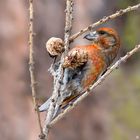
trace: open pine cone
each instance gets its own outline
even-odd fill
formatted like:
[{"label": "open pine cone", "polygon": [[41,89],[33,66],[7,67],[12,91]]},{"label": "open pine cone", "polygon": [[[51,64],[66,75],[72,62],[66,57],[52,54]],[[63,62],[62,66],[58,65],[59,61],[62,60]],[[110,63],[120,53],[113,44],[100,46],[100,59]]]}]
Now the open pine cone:
[{"label": "open pine cone", "polygon": [[64,52],[64,43],[62,39],[60,38],[53,37],[51,38],[47,41],[46,46],[47,50],[51,56],[56,56],[61,55],[62,52]]},{"label": "open pine cone", "polygon": [[65,57],[63,65],[64,68],[72,68],[73,69],[78,67],[82,65],[87,62],[88,58],[88,56],[87,52],[83,51],[85,50],[80,50],[76,49],[78,50],[70,51],[66,57]]}]

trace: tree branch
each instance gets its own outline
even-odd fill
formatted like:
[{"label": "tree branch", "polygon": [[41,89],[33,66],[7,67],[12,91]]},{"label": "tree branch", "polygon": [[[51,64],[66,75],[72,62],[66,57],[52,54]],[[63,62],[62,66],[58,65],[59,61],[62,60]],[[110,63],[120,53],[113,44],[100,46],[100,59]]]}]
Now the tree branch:
[{"label": "tree branch", "polygon": [[36,112],[38,124],[39,125],[40,133],[39,137],[41,138],[45,137],[44,136],[41,124],[40,114],[38,108],[38,104],[36,96],[37,95],[36,88],[36,83],[37,83],[35,79],[34,66],[35,62],[34,61],[34,55],[33,57],[34,52],[33,41],[34,37],[33,26],[33,0],[29,0],[29,49],[30,47],[29,56],[29,68],[30,74],[31,84],[32,96],[34,108]]},{"label": "tree branch", "polygon": [[71,34],[72,25],[73,15],[72,17],[73,7],[73,0],[67,0],[66,3],[66,8],[65,13],[66,11],[65,27],[65,33],[64,40],[65,50],[61,57],[59,69],[57,75],[59,77],[54,77],[54,88],[53,93],[51,99],[50,105],[48,111],[45,121],[45,126],[44,124],[43,132],[44,132],[47,139],[49,131],[50,127],[50,124],[52,120],[54,114],[56,110],[58,97],[62,96],[60,94],[61,82],[63,78],[63,70],[62,65],[64,60],[65,54],[66,56],[69,49],[69,38]]},{"label": "tree branch", "polygon": [[118,10],[120,11],[116,11],[116,13],[112,14],[113,15],[103,17],[103,18],[96,22],[90,25],[84,29],[83,29],[77,33],[75,33],[75,34],[71,36],[69,40],[70,40],[70,42],[74,41],[74,39],[75,39],[84,33],[94,28],[95,27],[104,23],[117,17],[121,16],[126,13],[129,12],[136,10],[140,7],[140,2],[139,4],[132,6],[127,7],[129,8]]},{"label": "tree branch", "polygon": [[138,45],[136,45],[134,49],[133,49],[124,56],[119,59],[115,64],[108,68],[108,69],[105,74],[100,77],[89,89],[85,92],[75,101],[74,102],[74,103],[67,108],[52,121],[50,125],[52,126],[53,125],[59,120],[67,113],[71,110],[86,97],[89,95],[90,91],[94,89],[94,88],[98,86],[104,81],[107,76],[117,68],[121,65],[119,64],[121,64],[127,61],[127,59],[137,52],[139,49],[140,51],[140,44]]}]

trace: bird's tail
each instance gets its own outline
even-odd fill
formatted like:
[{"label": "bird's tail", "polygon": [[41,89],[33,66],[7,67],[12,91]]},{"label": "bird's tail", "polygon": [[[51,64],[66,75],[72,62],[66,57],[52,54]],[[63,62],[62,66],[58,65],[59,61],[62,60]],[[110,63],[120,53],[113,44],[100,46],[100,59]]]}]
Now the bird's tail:
[{"label": "bird's tail", "polygon": [[[65,108],[69,105],[69,102],[73,101],[72,102],[77,99],[80,95],[75,95],[71,96],[67,98],[63,101],[59,107],[58,106],[56,107],[58,111],[58,107],[60,110],[60,108],[64,109]],[[47,111],[49,107],[51,99],[51,96],[48,100],[39,107],[39,111],[42,112]]]},{"label": "bird's tail", "polygon": [[[39,111],[42,112],[46,111],[50,108],[49,107],[51,100],[51,96],[48,100],[39,107]],[[55,109],[53,116],[53,120],[60,112],[60,107],[61,106],[57,105],[56,104]]]},{"label": "bird's tail", "polygon": [[51,98],[48,99],[48,100],[39,107],[39,111],[42,112],[49,110],[48,109],[50,104]]}]

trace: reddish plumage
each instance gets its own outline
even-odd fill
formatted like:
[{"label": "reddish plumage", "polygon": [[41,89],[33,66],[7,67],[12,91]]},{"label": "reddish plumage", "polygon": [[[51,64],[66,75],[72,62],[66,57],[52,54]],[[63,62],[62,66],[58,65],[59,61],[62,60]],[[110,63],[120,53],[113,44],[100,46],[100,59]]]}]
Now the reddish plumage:
[{"label": "reddish plumage", "polygon": [[74,47],[71,51],[79,50],[83,50],[83,51],[87,52],[88,56],[88,60],[87,60],[89,63],[89,69],[87,69],[87,73],[82,80],[81,83],[84,88],[85,91],[89,86],[90,85],[96,80],[98,75],[103,71],[104,68],[105,70],[106,65],[104,59],[104,57],[101,52],[101,48],[95,44],[92,45],[80,46],[78,46]]}]

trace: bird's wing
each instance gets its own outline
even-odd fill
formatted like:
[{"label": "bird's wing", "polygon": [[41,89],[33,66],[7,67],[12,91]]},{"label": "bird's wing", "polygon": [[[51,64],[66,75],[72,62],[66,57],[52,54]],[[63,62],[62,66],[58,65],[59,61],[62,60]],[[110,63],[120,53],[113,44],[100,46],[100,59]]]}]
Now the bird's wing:
[{"label": "bird's wing", "polygon": [[[80,91],[82,91],[83,90],[81,86],[81,81],[83,77],[85,70],[85,65],[82,66],[75,69],[70,69],[68,68],[64,70],[64,75],[62,84],[61,88],[61,92],[60,90],[62,96],[58,99],[59,104],[60,108],[64,108],[66,105],[67,104],[73,100],[80,95]],[[49,103],[50,105],[51,98],[48,99],[48,100],[39,107],[39,111],[41,112],[46,111],[49,107]],[[58,66],[55,66],[55,70],[57,70]]]}]

